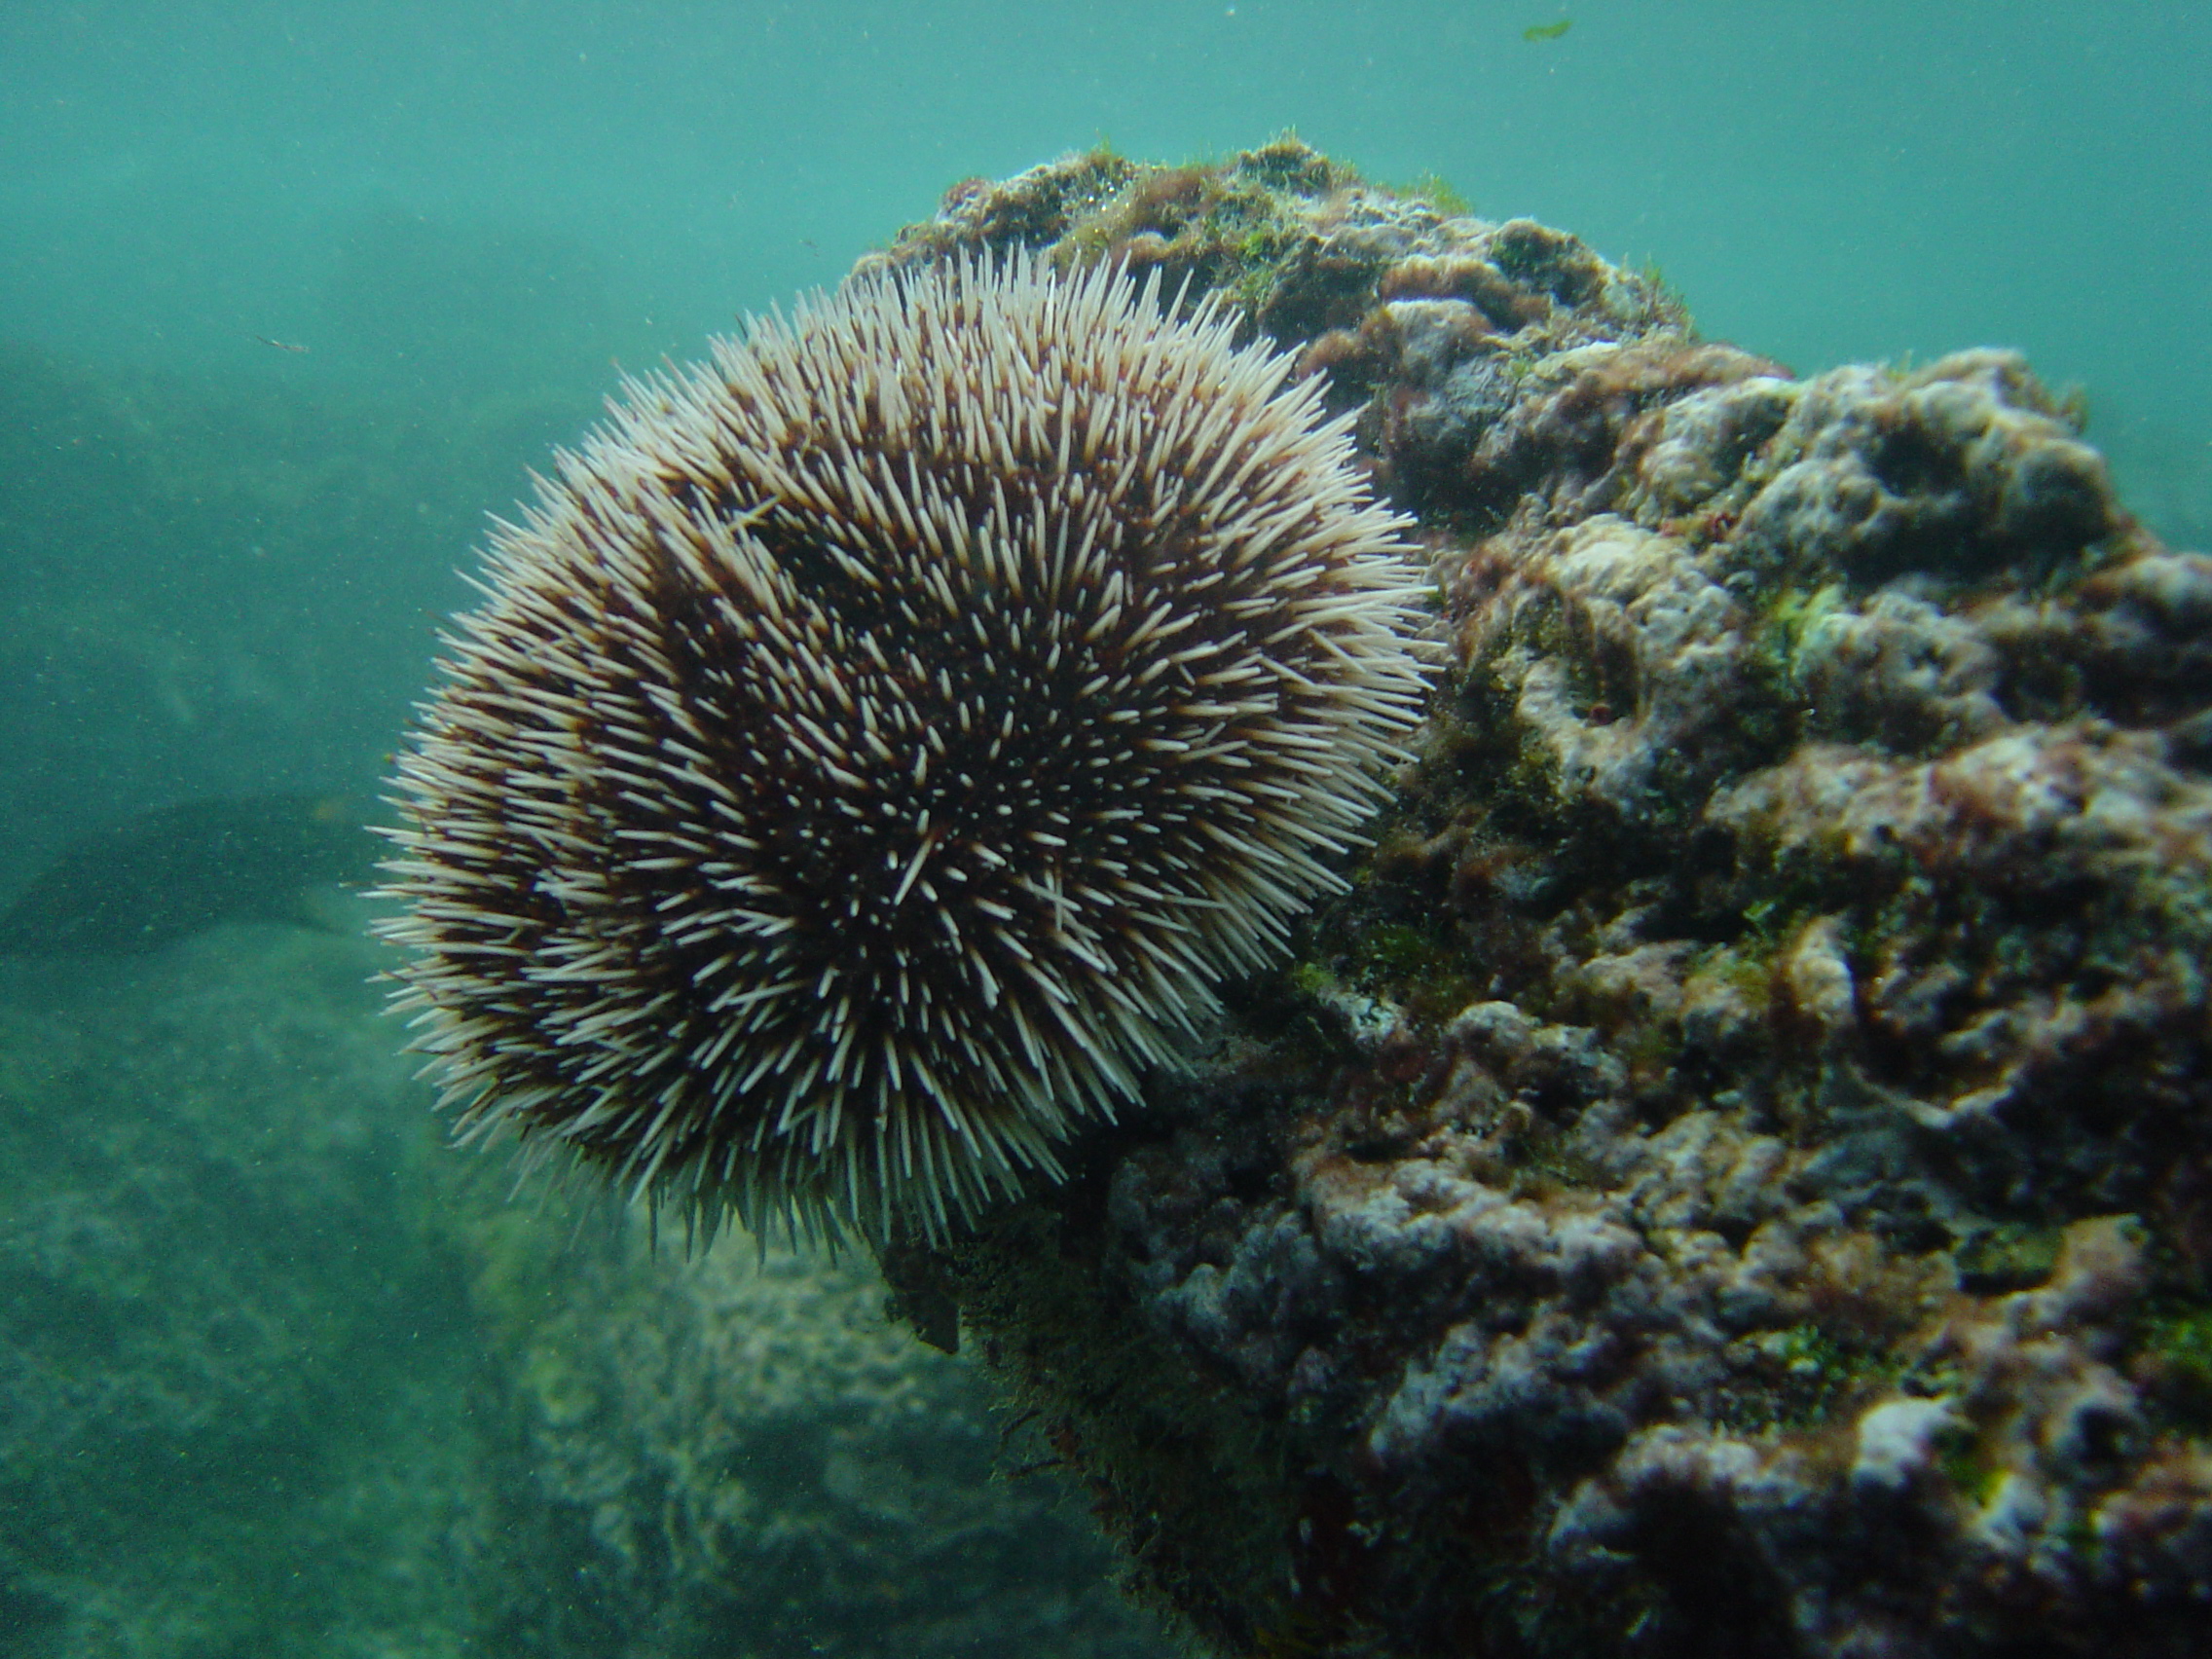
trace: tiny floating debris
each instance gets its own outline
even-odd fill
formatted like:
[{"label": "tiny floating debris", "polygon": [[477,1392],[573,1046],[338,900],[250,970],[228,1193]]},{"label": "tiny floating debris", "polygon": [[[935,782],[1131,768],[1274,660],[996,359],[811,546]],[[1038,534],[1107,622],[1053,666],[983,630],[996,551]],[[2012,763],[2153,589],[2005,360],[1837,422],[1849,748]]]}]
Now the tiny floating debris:
[{"label": "tiny floating debris", "polygon": [[1553,22],[1544,24],[1531,24],[1522,30],[1522,37],[1525,42],[1532,44],[1559,40],[1573,26],[1571,18],[1563,18]]},{"label": "tiny floating debris", "polygon": [[45,958],[145,954],[229,920],[256,920],[317,926],[304,899],[311,887],[372,876],[380,843],[364,826],[363,801],[341,794],[271,793],[211,798],[153,809],[88,834],[31,882],[0,915],[0,955]]}]

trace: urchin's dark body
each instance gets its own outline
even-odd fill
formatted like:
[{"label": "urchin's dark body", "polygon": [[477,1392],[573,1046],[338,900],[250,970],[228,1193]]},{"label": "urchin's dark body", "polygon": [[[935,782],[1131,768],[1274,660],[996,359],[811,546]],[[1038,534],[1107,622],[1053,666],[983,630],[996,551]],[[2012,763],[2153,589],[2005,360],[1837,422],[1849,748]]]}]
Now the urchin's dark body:
[{"label": "urchin's dark body", "polygon": [[1066,281],[1021,267],[855,285],[675,381],[643,386],[494,546],[487,604],[470,615],[400,775],[408,816],[392,884],[411,911],[389,931],[413,950],[406,994],[471,1125],[543,1133],[709,1216],[933,1232],[1041,1167],[1075,1115],[1107,1111],[1223,974],[1266,961],[1376,794],[1373,769],[1410,723],[1420,681],[1396,631],[1409,598],[1396,518],[1364,502],[1341,432],[1265,350],[1235,350],[1212,314],[1175,321],[1113,272]]}]

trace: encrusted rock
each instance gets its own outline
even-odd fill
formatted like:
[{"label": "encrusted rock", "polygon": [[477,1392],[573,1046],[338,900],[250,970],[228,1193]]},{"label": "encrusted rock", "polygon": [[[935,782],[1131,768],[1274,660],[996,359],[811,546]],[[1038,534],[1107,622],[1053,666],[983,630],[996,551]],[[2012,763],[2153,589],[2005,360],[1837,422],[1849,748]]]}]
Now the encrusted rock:
[{"label": "encrusted rock", "polygon": [[882,257],[895,262],[1024,244],[1071,262],[1114,254],[1226,289],[1353,410],[1380,482],[1428,527],[1450,677],[1383,835],[1286,974],[1243,988],[1217,1039],[1090,1155],[1071,1190],[1014,1212],[930,1265],[1001,1376],[1044,1423],[1125,1548],[1131,1579],[1223,1653],[1927,1656],[2195,1654],[2212,1611],[2212,559],[2161,547],[2118,503],[2099,457],[2015,354],[1972,350],[1913,370],[1852,366],[1810,379],[1695,335],[1672,300],[1561,234],[1397,199],[1287,141],[1212,167],[1155,170],[1093,155],[963,194]]}]

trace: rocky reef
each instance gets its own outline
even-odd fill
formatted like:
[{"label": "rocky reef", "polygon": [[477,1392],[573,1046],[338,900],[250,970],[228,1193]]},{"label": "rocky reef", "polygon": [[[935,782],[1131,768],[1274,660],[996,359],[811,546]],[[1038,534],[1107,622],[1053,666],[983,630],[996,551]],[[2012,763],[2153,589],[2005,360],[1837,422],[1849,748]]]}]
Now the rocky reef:
[{"label": "rocky reef", "polygon": [[877,263],[1030,247],[1067,264],[1111,256],[1229,296],[1353,411],[1380,488],[1420,518],[1432,562],[1441,677],[1429,726],[1375,845],[1282,975],[1238,988],[1213,1039],[1080,1159],[1080,1175],[944,1251],[893,1253],[905,1306],[959,1319],[1023,1410],[1039,1454],[1073,1470],[1122,1545],[1128,1582],[1222,1654],[2059,1659],[2200,1653],[2212,1605],[2212,558],[2165,548],[2123,510],[2072,411],[2004,350],[1805,377],[1697,334],[1673,297],[1557,231],[1378,190],[1286,140],[1209,166],[1154,169],[1100,153],[957,189]]}]

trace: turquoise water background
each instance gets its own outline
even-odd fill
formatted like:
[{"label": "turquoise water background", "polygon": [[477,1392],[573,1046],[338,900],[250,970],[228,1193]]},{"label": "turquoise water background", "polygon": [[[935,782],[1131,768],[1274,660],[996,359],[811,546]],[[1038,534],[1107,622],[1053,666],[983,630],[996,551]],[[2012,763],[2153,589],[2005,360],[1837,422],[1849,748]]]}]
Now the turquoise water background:
[{"label": "turquoise water background", "polygon": [[[1806,368],[1994,340],[2028,348],[2050,378],[2085,382],[2122,431],[2176,445],[2212,438],[2212,11],[2181,0],[1869,0],[1852,5],[1721,0],[1410,3],[816,4],[170,4],[11,6],[0,32],[0,325],[8,333],[104,359],[242,366],[248,331],[315,343],[315,364],[263,363],[270,373],[368,374],[413,344],[421,377],[448,373],[465,324],[517,324],[566,310],[557,339],[684,353],[735,313],[832,276],[961,176],[999,173],[1103,139],[1141,159],[1218,155],[1286,128],[1385,179],[1441,173],[1491,217],[1526,213],[1579,233],[1610,258],[1658,261],[1711,330]],[[410,340],[363,338],[347,297],[397,216],[476,243],[495,240],[580,293],[387,295],[437,304]],[[1530,43],[1524,29],[1564,17],[1563,37]]]},{"label": "turquoise water background", "polygon": [[[95,830],[178,802],[376,790],[485,529],[630,369],[693,357],[743,315],[836,277],[954,185],[1102,143],[1148,162],[1220,157],[1287,129],[1385,183],[1443,179],[1488,219],[1531,215],[1666,276],[1706,331],[1811,371],[1982,345],[2020,347],[2053,386],[2079,388],[2133,508],[2177,544],[2212,545],[2212,7],[2201,0],[1647,0],[1059,5],[365,0],[243,4],[14,0],[0,8],[0,903]],[[381,962],[343,900],[313,928],[235,927],[119,964],[0,963],[0,1656],[691,1652],[644,1631],[658,1591],[584,1584],[608,1559],[585,1522],[594,1402],[622,1387],[668,1405],[622,1366],[630,1338],[727,1329],[687,1309],[786,1305],[736,1267],[669,1269],[622,1235],[506,1201],[498,1166],[443,1150],[369,976]],[[1150,1637],[1117,1624],[1079,1538],[1041,1531],[1041,1573],[1072,1560],[1068,1608],[958,1652],[1150,1655]],[[974,1393],[932,1372],[951,1451],[914,1487],[962,1515],[994,1453]],[[868,1285],[806,1289],[841,1309],[854,1411],[915,1346],[887,1339]],[[830,1531],[895,1456],[878,1440],[842,1442],[812,1492]],[[797,1622],[757,1638],[758,1653],[867,1652],[853,1628]],[[734,1444],[795,1434],[770,1413],[718,1426]],[[623,1442],[639,1468],[692,1456]]]},{"label": "turquoise water background", "polygon": [[[996,4],[130,3],[15,6],[0,15],[0,326],[21,427],[54,416],[55,374],[93,402],[131,382],[141,429],[99,478],[79,476],[98,433],[16,434],[0,523],[18,527],[0,598],[79,593],[86,571],[161,594],[160,628],[176,645],[153,687],[106,691],[120,667],[54,668],[69,718],[41,713],[0,771],[29,808],[0,879],[51,852],[65,826],[146,801],[256,784],[357,785],[372,775],[429,655],[423,616],[460,602],[452,571],[549,444],[578,430],[623,365],[697,355],[708,333],[840,272],[965,176],[998,175],[1101,140],[1143,160],[1218,156],[1287,129],[1385,181],[1441,176],[1490,218],[1528,214],[1580,234],[1608,258],[1658,266],[1706,329],[1798,369],[1994,344],[2021,347],[2054,386],[2080,387],[2135,508],[2177,541],[2212,536],[2212,9],[2180,1],[1584,4]],[[147,463],[176,474],[254,470],[296,493],[281,525],[263,506],[195,526],[111,522]],[[166,710],[195,736],[190,758],[108,728]],[[348,649],[318,648],[342,616]],[[236,569],[208,554],[243,540]]]}]

